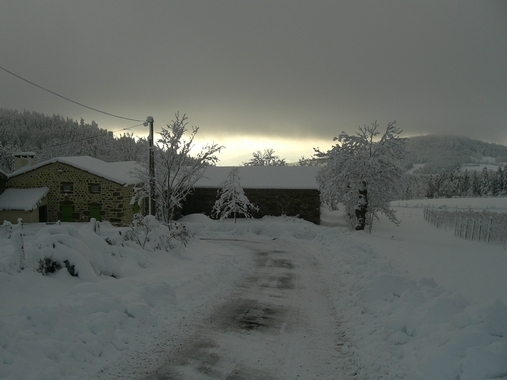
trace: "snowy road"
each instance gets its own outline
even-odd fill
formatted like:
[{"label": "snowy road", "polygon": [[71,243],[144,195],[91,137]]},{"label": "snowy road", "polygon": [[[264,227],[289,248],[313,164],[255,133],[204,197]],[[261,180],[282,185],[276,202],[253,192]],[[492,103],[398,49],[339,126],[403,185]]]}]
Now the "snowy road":
[{"label": "snowy road", "polygon": [[220,302],[192,329],[192,333],[172,346],[171,350],[165,354],[163,364],[143,378],[147,380],[176,379],[307,379],[343,379],[354,378],[354,366],[343,347],[346,342],[340,330],[340,321],[334,310],[330,291],[325,279],[321,274],[321,264],[315,257],[294,245],[282,244],[273,239],[270,243],[231,241],[226,243],[249,249],[255,258],[255,266],[227,299]]}]

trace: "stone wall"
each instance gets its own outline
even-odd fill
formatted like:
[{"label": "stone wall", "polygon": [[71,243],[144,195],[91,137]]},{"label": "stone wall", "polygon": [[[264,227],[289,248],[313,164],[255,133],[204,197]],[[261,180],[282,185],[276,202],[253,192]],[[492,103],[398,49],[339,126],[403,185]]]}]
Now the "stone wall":
[{"label": "stone wall", "polygon": [[[298,216],[303,219],[310,221],[316,224],[320,224],[320,194],[318,190],[314,189],[244,189],[245,194],[252,204],[259,207],[259,211],[251,213],[254,218],[261,218],[266,215],[277,216],[285,215],[290,216]],[[212,209],[217,199],[217,188],[196,188],[192,194],[188,196],[181,211],[181,215],[187,215],[195,213],[203,213],[210,217]]]},{"label": "stone wall", "polygon": [[[133,220],[134,208],[130,203],[133,193],[133,186],[124,186],[66,164],[57,162],[45,165],[8,179],[7,188],[24,188],[49,187],[49,192],[47,196],[48,208],[48,222],[55,222],[62,219],[61,205],[73,205],[72,221],[77,222],[90,221],[90,206],[100,206],[100,219],[108,221],[115,225],[127,225]],[[72,192],[64,192],[63,183],[72,183]],[[91,185],[98,185],[101,190],[97,193],[91,193]]]}]

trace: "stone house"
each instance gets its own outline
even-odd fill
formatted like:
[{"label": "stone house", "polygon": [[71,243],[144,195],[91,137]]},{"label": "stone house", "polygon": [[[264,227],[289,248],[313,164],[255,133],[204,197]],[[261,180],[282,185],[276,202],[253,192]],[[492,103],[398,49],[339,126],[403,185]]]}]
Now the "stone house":
[{"label": "stone house", "polygon": [[15,171],[7,175],[6,189],[0,196],[0,220],[8,220],[12,222],[17,222],[17,218],[22,217],[25,222],[55,222],[59,220],[66,222],[84,222],[94,218],[98,220],[106,220],[115,225],[128,225],[131,221],[138,207],[130,204],[133,194],[135,185],[141,181],[135,176],[135,171],[141,169],[140,164],[133,162],[118,162],[110,163],[94,158],[86,156],[78,157],[64,157],[54,158],[37,164],[28,156],[17,161],[18,166]]},{"label": "stone house", "polygon": [[[265,216],[298,216],[303,219],[310,221],[316,224],[320,224],[320,193],[316,177],[319,167],[311,166],[245,166],[239,168],[240,183],[249,201],[258,207],[258,211],[252,213],[253,218],[261,218]],[[221,184],[227,177],[232,167],[219,167],[211,166],[206,168],[202,178],[195,184],[192,194],[188,196],[181,210],[181,215],[187,215],[195,213],[202,213],[209,216],[217,199],[217,192],[221,188]]]}]

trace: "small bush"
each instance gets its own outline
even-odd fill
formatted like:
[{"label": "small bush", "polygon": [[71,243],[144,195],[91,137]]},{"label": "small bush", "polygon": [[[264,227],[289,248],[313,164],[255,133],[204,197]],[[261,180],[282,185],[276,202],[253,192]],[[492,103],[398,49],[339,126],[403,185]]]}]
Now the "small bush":
[{"label": "small bush", "polygon": [[[62,265],[58,262],[51,258],[47,257],[39,260],[39,264],[36,270],[44,276],[46,276],[54,273],[61,269],[62,269]],[[76,271],[75,266],[70,264],[69,260],[64,260],[63,264],[64,264],[68,271],[71,276],[76,277],[79,275]]]},{"label": "small bush", "polygon": [[164,250],[168,251],[176,246],[173,242],[177,242],[185,247],[191,237],[191,234],[185,226],[180,223],[175,222],[171,222],[167,224],[162,224],[153,216],[143,216],[138,214],[127,231],[123,234],[123,239],[127,241],[133,241],[144,249],[153,250]]},{"label": "small bush", "polygon": [[57,262],[50,258],[46,257],[44,258],[39,260],[39,264],[37,270],[37,272],[41,273],[44,276],[54,273],[59,270],[61,269],[61,265]]}]

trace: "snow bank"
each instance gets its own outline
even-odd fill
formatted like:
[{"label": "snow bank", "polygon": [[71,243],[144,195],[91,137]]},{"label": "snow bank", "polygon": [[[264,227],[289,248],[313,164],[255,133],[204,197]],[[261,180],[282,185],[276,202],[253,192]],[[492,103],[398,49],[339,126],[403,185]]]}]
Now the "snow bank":
[{"label": "snow bank", "polygon": [[[24,235],[28,266],[22,271],[18,271],[19,247],[12,246],[5,235],[0,238],[1,265],[0,274],[0,379],[85,379],[98,378],[100,372],[126,355],[134,355],[143,344],[159,339],[178,326],[188,310],[223,292],[244,270],[246,257],[237,257],[236,253],[219,246],[207,247],[198,241],[191,242],[185,252],[145,251],[132,242],[122,243],[118,229],[102,223],[101,236],[94,232],[94,222],[83,225],[68,224],[47,226],[43,225],[27,225],[23,234],[18,230],[18,235]],[[65,267],[45,276],[37,272],[38,260],[43,257],[49,257],[60,262],[68,260],[79,276],[72,276]]]},{"label": "snow bank", "polygon": [[481,379],[502,378],[507,376],[507,306],[499,299],[483,304],[473,304],[463,296],[445,289],[430,278],[413,279],[391,265],[390,261],[375,252],[375,248],[363,243],[362,234],[345,232],[339,235],[335,228],[318,237],[319,243],[327,248],[329,255],[329,265],[335,269],[330,275],[334,290],[335,302],[339,315],[343,315],[343,326],[351,342],[351,346],[346,346],[346,350],[353,350],[357,361],[361,366],[358,377],[362,379],[385,379],[402,378],[435,380],[442,379]]}]

